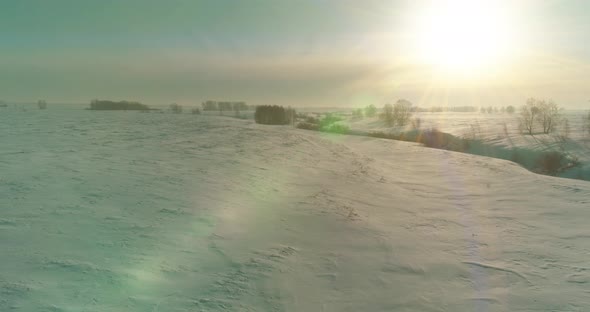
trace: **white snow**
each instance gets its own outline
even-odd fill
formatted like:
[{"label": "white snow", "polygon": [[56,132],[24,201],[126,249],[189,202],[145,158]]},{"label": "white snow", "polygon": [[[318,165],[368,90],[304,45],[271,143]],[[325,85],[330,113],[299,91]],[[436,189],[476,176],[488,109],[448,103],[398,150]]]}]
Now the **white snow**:
[{"label": "white snow", "polygon": [[[564,152],[578,159],[581,165],[559,175],[564,177],[590,179],[590,136],[584,128],[583,121],[589,111],[577,110],[567,110],[562,113],[561,121],[552,133],[543,135],[541,126],[537,124],[533,135],[523,134],[519,127],[519,114],[496,113],[490,114],[453,112],[435,113],[414,113],[412,119],[421,119],[420,129],[427,129],[434,128],[457,137],[477,140],[488,146],[499,147],[507,150],[514,149],[546,152],[551,151]],[[368,132],[375,132],[396,133],[413,130],[413,126],[411,123],[404,127],[389,127],[377,117],[358,120],[349,120],[342,121],[353,130]],[[567,133],[564,120],[568,119],[570,133]]]},{"label": "white snow", "polygon": [[0,110],[0,311],[590,311],[590,182],[537,175],[507,161],[426,148],[411,143],[352,136],[331,135],[283,126],[261,126],[249,121],[223,117],[127,112],[97,112],[51,106],[45,111]]}]

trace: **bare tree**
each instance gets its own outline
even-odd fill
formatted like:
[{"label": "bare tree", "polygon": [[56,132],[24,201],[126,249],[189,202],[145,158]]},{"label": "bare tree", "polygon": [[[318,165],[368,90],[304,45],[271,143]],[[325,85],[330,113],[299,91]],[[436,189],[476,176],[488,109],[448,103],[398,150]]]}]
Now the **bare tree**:
[{"label": "bare tree", "polygon": [[395,121],[393,112],[394,110],[392,105],[390,104],[386,104],[383,108],[383,112],[381,116],[381,117],[389,127],[393,126]]},{"label": "bare tree", "polygon": [[400,126],[404,126],[408,123],[410,119],[412,114],[411,111],[412,103],[404,99],[401,99],[397,101],[393,107],[393,118],[395,123]]},{"label": "bare tree", "polygon": [[534,134],[533,133],[535,122],[539,113],[539,109],[537,105],[537,100],[533,98],[528,98],[526,104],[521,107],[519,125],[523,132],[526,131],[530,135]]},{"label": "bare tree", "polygon": [[550,100],[549,101],[541,100],[536,102],[536,107],[538,108],[538,112],[537,117],[543,128],[543,133],[547,134],[552,132],[557,124],[559,124],[561,117],[561,113],[562,109],[558,107],[556,103]]}]

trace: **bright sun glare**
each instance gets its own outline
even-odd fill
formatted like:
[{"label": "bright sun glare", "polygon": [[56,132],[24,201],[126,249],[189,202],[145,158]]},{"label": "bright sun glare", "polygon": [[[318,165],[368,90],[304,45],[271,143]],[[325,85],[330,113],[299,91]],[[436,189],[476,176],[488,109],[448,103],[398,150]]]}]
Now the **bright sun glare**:
[{"label": "bright sun glare", "polygon": [[501,7],[501,3],[508,3],[497,1],[461,0],[453,0],[449,1],[433,1],[428,8],[423,8],[423,12],[418,19],[414,29],[416,42],[417,55],[422,61],[448,73],[464,73],[499,65],[508,57],[515,43],[512,34],[512,24],[505,7]]}]

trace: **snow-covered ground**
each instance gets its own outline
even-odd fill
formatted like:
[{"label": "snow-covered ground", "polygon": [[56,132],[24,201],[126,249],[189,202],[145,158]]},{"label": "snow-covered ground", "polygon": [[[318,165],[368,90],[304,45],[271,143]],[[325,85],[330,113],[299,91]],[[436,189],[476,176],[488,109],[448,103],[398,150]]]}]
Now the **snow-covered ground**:
[{"label": "snow-covered ground", "polygon": [[[420,119],[420,129],[435,128],[443,132],[451,134],[457,137],[477,140],[486,145],[498,147],[509,150],[513,148],[540,152],[553,151],[564,152],[578,159],[581,165],[561,174],[560,176],[590,180],[590,136],[583,126],[583,118],[587,116],[588,111],[578,110],[570,110],[563,113],[563,120],[567,119],[569,128],[566,130],[565,122],[561,122],[551,134],[542,134],[542,128],[538,124],[533,135],[523,135],[519,127],[518,114],[502,114],[461,113],[454,112],[442,113],[417,113],[412,116],[413,121]],[[408,131],[416,127],[411,123],[404,127],[389,127],[377,117],[358,120],[348,119],[344,121],[351,129],[366,132],[397,132]]]},{"label": "snow-covered ground", "polygon": [[0,311],[590,311],[590,182],[536,175],[508,161],[421,147],[417,144],[365,137],[332,135],[280,126],[258,126],[251,121],[220,117],[128,112],[97,112],[51,107],[45,111],[0,110]]}]

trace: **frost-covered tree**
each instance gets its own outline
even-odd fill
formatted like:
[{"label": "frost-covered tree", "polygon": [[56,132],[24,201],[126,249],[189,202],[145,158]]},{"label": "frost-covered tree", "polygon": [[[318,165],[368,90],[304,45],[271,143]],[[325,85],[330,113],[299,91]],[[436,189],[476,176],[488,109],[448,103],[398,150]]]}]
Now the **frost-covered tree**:
[{"label": "frost-covered tree", "polygon": [[523,132],[527,132],[531,136],[533,133],[535,122],[539,113],[539,109],[537,105],[538,100],[532,98],[528,98],[526,104],[521,107],[520,112],[519,126]]},{"label": "frost-covered tree", "polygon": [[536,106],[538,110],[537,118],[543,128],[543,133],[548,134],[554,130],[555,126],[559,124],[561,117],[561,113],[562,109],[558,107],[556,103],[550,100],[549,101],[543,100],[536,101]]},{"label": "frost-covered tree", "polygon": [[405,126],[410,120],[412,113],[411,114],[412,103],[407,100],[403,99],[400,99],[394,104],[393,109],[393,115],[394,123],[398,125],[399,126]]}]

